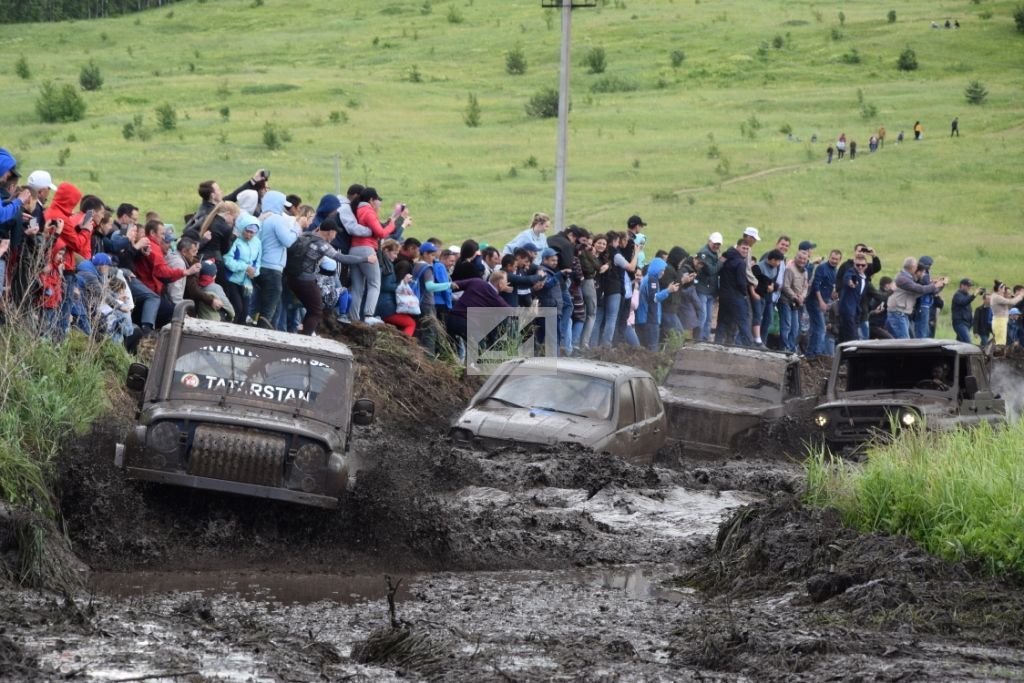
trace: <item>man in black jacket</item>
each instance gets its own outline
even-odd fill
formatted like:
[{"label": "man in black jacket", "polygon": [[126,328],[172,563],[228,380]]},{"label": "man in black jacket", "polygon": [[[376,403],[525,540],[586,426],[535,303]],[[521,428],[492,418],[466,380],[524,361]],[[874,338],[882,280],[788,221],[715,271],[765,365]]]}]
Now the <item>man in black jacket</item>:
[{"label": "man in black jacket", "polygon": [[558,333],[560,347],[566,355],[572,354],[572,316],[573,308],[572,299],[569,289],[569,279],[566,273],[572,270],[575,253],[575,246],[580,236],[587,232],[574,224],[559,233],[547,239],[548,247],[557,251],[558,263],[557,268],[563,275],[561,291],[561,305],[558,315],[559,326]]},{"label": "man in black jacket", "polygon": [[972,303],[978,294],[983,294],[984,290],[976,290],[974,294],[970,294],[970,288],[975,284],[968,278],[964,278],[960,281],[958,290],[952,297],[952,324],[958,341],[972,344],[971,330],[973,319]]},{"label": "man in black jacket", "polygon": [[714,343],[732,345],[736,343],[747,347],[752,346],[750,310],[748,294],[749,283],[747,277],[747,266],[749,259],[750,247],[742,238],[737,246],[729,249],[724,253],[725,261],[719,275],[719,314]]}]

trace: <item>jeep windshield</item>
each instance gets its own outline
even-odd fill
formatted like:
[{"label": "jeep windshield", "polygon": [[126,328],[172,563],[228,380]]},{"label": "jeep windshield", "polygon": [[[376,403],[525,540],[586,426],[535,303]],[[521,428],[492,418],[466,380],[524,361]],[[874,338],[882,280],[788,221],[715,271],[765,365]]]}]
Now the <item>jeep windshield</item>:
[{"label": "jeep windshield", "polygon": [[344,379],[334,359],[317,357],[291,349],[270,348],[252,344],[228,343],[205,339],[184,337],[174,362],[173,385],[170,391],[170,397],[211,400],[240,400],[273,408],[279,407],[296,408],[322,413],[330,413],[335,402],[332,397],[340,396]]},{"label": "jeep windshield", "polygon": [[945,352],[924,352],[904,349],[880,352],[872,350],[852,350],[844,351],[839,363],[837,373],[833,381],[836,395],[858,392],[882,394],[887,393],[934,391],[947,392],[953,388],[956,354]]},{"label": "jeep windshield", "polygon": [[574,373],[559,372],[554,374],[509,374],[481,403],[488,402],[496,406],[541,410],[546,410],[602,420],[611,419],[614,388],[612,381]]}]

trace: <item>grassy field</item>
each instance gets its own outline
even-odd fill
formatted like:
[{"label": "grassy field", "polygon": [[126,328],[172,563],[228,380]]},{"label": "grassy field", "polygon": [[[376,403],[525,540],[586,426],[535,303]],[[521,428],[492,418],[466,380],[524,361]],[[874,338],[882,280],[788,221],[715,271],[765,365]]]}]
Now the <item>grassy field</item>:
[{"label": "grassy field", "polygon": [[[875,244],[891,274],[905,255],[931,254],[938,274],[1024,282],[1024,201],[1024,36],[1014,30],[1012,1],[803,2],[794,0],[612,0],[574,14],[574,62],[567,219],[594,229],[622,228],[632,212],[645,217],[653,246],[697,248],[713,229],[734,237],[745,224],[849,251],[856,240]],[[210,176],[232,187],[261,165],[272,169],[274,186],[313,201],[334,187],[334,154],[341,157],[342,183],[369,182],[387,199],[409,203],[419,236],[459,240],[470,236],[499,245],[525,226],[534,211],[552,211],[556,120],[527,118],[523,105],[540,88],[557,86],[559,17],[533,0],[385,0],[208,0],[110,20],[0,27],[9,67],[0,74],[0,115],[6,123],[2,144],[15,152],[23,169],[43,167],[112,203],[131,200],[175,223],[196,205],[195,184]],[[106,80],[100,91],[83,93],[89,107],[84,120],[69,124],[41,124],[33,107],[42,80],[76,83],[80,67],[92,58]],[[859,143],[858,159],[825,166],[825,146],[842,131]],[[581,58],[596,45],[607,51],[607,72],[588,75]],[[505,52],[521,46],[529,64],[525,76],[505,73]],[[261,140],[267,121],[288,132],[291,141],[270,152]],[[154,109],[167,102],[177,108],[177,129],[158,131]],[[482,125],[471,129],[462,122],[469,92],[479,97]],[[976,78],[991,92],[981,107],[966,103],[963,89]],[[896,70],[897,56],[908,46],[914,49],[921,67],[912,73]],[[925,125],[925,141],[894,145],[900,129],[909,134],[916,119]],[[888,129],[888,145],[869,156],[867,138],[882,124]],[[125,140],[121,130],[139,114],[149,138]],[[932,30],[930,23],[958,17],[961,30]],[[32,78],[20,79],[11,66],[22,55]],[[949,140],[949,121],[959,115],[963,137]],[[670,58],[675,49],[686,55],[676,69]],[[634,90],[595,93],[603,85]],[[844,63],[855,49],[860,63]]]},{"label": "grassy field", "polygon": [[1024,422],[1019,420],[999,431],[984,423],[977,429],[938,434],[932,433],[904,434],[892,444],[872,448],[864,466],[819,453],[807,460],[807,502],[816,505],[832,505],[840,510],[848,524],[864,531],[906,535],[920,542],[928,551],[955,561],[968,560],[978,563],[992,574],[1013,574],[1024,577],[1024,498],[1020,482],[1024,481],[1024,462],[1020,457],[1020,446],[1024,433]]}]

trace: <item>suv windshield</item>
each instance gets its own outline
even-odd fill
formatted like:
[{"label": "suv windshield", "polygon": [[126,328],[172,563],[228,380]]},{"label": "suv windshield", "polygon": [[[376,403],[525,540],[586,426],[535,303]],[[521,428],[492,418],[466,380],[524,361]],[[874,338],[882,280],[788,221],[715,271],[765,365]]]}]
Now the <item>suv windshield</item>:
[{"label": "suv windshield", "polygon": [[486,399],[517,407],[547,409],[597,419],[610,419],[612,413],[613,383],[607,380],[573,373],[559,372],[555,374],[533,375],[508,375]]},{"label": "suv windshield", "polygon": [[329,359],[315,359],[288,349],[273,349],[251,345],[231,344],[201,339],[183,338],[174,365],[172,395],[191,394],[208,394],[214,397],[233,396],[277,404],[295,405],[312,409],[312,405],[335,382],[340,388],[341,376]]},{"label": "suv windshield", "polygon": [[834,389],[838,393],[863,391],[914,390],[950,391],[954,383],[955,354],[909,352],[904,350],[882,353],[874,352],[846,353],[840,361]]}]

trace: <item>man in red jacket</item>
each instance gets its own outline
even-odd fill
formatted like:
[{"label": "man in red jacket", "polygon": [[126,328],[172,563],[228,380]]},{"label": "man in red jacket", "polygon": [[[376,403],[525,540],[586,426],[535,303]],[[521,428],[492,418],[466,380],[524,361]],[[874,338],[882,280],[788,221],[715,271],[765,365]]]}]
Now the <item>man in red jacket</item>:
[{"label": "man in red jacket", "polygon": [[[152,219],[145,224],[144,233],[145,240],[140,243],[141,258],[136,259],[134,272],[140,283],[159,297],[162,295],[165,283],[173,282],[199,272],[201,264],[197,262],[185,269],[173,268],[167,265],[163,251],[163,237],[164,226],[162,222]],[[173,312],[173,305],[161,296],[157,316],[157,321],[170,319]],[[153,329],[154,321],[146,319],[150,316],[143,315],[141,326],[143,330]]]}]

